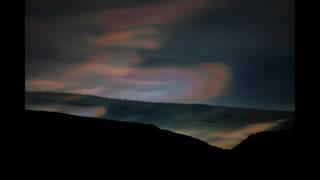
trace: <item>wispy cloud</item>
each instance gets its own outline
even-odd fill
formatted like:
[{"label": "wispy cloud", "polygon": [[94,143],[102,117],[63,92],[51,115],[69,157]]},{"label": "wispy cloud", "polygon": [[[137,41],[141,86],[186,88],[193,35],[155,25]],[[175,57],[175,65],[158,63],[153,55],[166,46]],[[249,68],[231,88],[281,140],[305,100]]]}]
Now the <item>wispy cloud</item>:
[{"label": "wispy cloud", "polygon": [[[104,21],[110,28],[115,29],[119,29],[138,26],[161,25],[172,23],[187,18],[204,10],[208,8],[213,4],[212,1],[206,0],[175,0],[171,1],[162,1],[158,3],[135,7],[127,7],[116,9],[109,10],[105,11],[102,15]],[[215,3],[216,7],[219,3]]]},{"label": "wispy cloud", "polygon": [[[137,98],[145,94],[159,98],[168,95],[166,100],[176,96],[179,101],[183,96],[188,101],[198,100],[204,103],[273,108],[276,104],[285,104],[281,109],[293,103],[294,71],[293,55],[294,39],[294,3],[287,1],[266,0],[260,1],[247,1],[241,2],[234,0],[170,0],[136,1],[100,0],[84,1],[76,0],[69,2],[50,0],[28,0],[26,12],[26,30],[30,35],[26,45],[26,90],[53,90],[87,92],[103,95],[126,94],[134,99],[133,93],[137,92]],[[229,92],[229,94],[217,99],[213,98]],[[120,87],[117,91],[113,88],[106,88],[105,86]],[[157,70],[163,67],[170,70]],[[212,95],[212,101],[207,101],[210,97]],[[156,90],[155,86],[164,91]],[[154,77],[148,77],[147,72]],[[173,71],[179,72],[174,76]],[[129,75],[133,77],[129,82]],[[268,69],[273,69],[272,74]],[[272,91],[277,91],[276,96]],[[163,82],[166,77],[170,78]]]},{"label": "wispy cloud", "polygon": [[209,133],[207,136],[210,144],[216,144],[222,147],[227,148],[231,148],[235,146],[243,140],[245,139],[252,134],[255,134],[259,132],[263,132],[271,129],[277,126],[283,122],[285,120],[276,120],[278,121],[273,121],[258,123],[247,124],[240,128],[233,130],[221,131]]},{"label": "wispy cloud", "polygon": [[[143,100],[150,99],[157,101],[174,101],[197,102],[204,101],[220,95],[225,92],[229,83],[229,73],[228,69],[225,65],[217,64],[209,64],[194,66],[193,68],[187,67],[176,67],[168,66],[156,67],[122,66],[108,64],[104,61],[94,61],[80,65],[74,70],[63,74],[64,78],[62,82],[58,81],[40,80],[46,83],[34,83],[40,81],[38,80],[27,81],[27,88],[32,89],[62,90],[61,88],[66,91],[89,94],[93,94],[105,96],[118,97],[125,97],[131,99],[137,99],[142,98]],[[102,80],[97,82],[97,77]],[[69,84],[64,82],[70,82]]]},{"label": "wispy cloud", "polygon": [[256,123],[251,123],[247,121],[243,121],[244,125],[239,127],[232,127],[234,128],[228,127],[227,129],[211,127],[203,128],[192,128],[182,129],[184,128],[173,130],[179,133],[192,136],[203,140],[214,146],[217,146],[222,148],[231,149],[247,138],[249,136],[253,134],[270,130],[286,121],[287,120],[271,120],[269,121],[262,122]]},{"label": "wispy cloud", "polygon": [[26,89],[31,90],[56,90],[63,89],[66,85],[65,83],[57,81],[52,80],[40,79],[32,79],[30,80],[26,80],[25,85],[26,83]]},{"label": "wispy cloud", "polygon": [[94,44],[99,45],[105,47],[119,47],[138,48],[151,50],[156,49],[160,46],[160,40],[155,37],[156,33],[157,35],[157,30],[153,28],[141,28],[139,29],[133,29],[122,31],[109,32],[105,34],[97,36],[97,37],[90,38],[89,41],[93,42]]},{"label": "wispy cloud", "polygon": [[202,65],[199,69],[199,74],[197,74],[198,78],[196,79],[192,89],[191,90],[189,98],[192,100],[205,101],[209,99],[210,98],[216,97],[224,93],[226,94],[229,87],[231,83],[231,73],[228,66],[223,64],[215,63],[210,63],[212,64],[208,64]]},{"label": "wispy cloud", "polygon": [[[78,62],[67,68],[60,74],[64,78],[39,78],[26,81],[27,90],[40,90],[65,91],[106,96],[111,96],[124,97],[133,99],[161,101],[172,101],[199,102],[208,100],[220,95],[229,87],[230,81],[230,71],[226,65],[219,63],[199,63],[193,67],[169,66],[142,67],[142,63],[147,59],[141,51],[155,51],[161,48],[170,36],[168,32],[169,26],[177,22],[186,20],[201,13],[208,9],[220,6],[220,1],[213,2],[208,0],[174,0],[172,1],[162,1],[135,6],[126,7],[110,8],[85,14],[78,14],[67,16],[63,21],[63,27],[69,29],[82,27],[98,27],[103,31],[93,34],[87,33],[78,39],[72,35],[61,35],[49,29],[43,32],[52,32],[59,35],[59,40],[65,39],[65,37],[71,37],[66,43],[59,46],[60,52],[78,52],[82,54],[68,57],[74,59],[79,59]],[[53,44],[59,44],[59,41],[53,40]],[[41,28],[35,25],[36,29],[40,32]],[[84,22],[79,19],[85,19]],[[53,27],[53,25],[44,27]],[[53,24],[58,22],[54,21]]]},{"label": "wispy cloud", "polygon": [[27,104],[26,109],[38,110],[40,111],[57,112],[61,112],[63,113],[75,115],[89,117],[101,117],[106,115],[107,113],[107,108],[103,106],[90,107],[78,106],[73,105],[57,104],[53,104],[49,105],[28,105]]},{"label": "wispy cloud", "polygon": [[[217,6],[219,3],[213,3],[208,0],[176,0],[172,1],[164,1],[140,6],[126,7],[111,9],[105,11],[97,14],[97,19],[101,20],[101,25],[108,30],[103,34],[89,38],[89,42],[93,42],[97,45],[105,47],[121,47],[154,50],[160,48],[167,35],[163,28],[168,26],[172,23],[184,20],[198,14],[207,9]],[[215,6],[211,5],[215,4]]]}]

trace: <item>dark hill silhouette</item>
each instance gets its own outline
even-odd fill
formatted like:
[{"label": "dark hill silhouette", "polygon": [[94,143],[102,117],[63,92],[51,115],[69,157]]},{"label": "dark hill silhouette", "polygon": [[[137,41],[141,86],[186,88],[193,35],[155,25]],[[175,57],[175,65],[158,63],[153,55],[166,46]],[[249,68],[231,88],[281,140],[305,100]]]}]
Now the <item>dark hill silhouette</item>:
[{"label": "dark hill silhouette", "polygon": [[137,163],[143,163],[145,166],[157,164],[161,162],[171,167],[187,167],[191,168],[208,167],[212,170],[224,169],[226,170],[243,168],[243,163],[251,164],[253,167],[259,164],[260,168],[266,161],[274,163],[273,167],[283,163],[291,162],[289,158],[293,153],[293,131],[259,133],[250,137],[232,150],[226,150],[211,146],[206,143],[188,136],[178,134],[165,130],[160,129],[153,125],[83,117],[59,113],[35,111],[26,110],[26,118],[23,122],[23,127],[21,139],[23,143],[23,148],[27,160],[42,164],[57,162],[63,165],[87,165],[100,163],[105,164],[109,164],[119,163],[123,166],[133,166]]},{"label": "dark hill silhouette", "polygon": [[93,118],[70,115],[60,113],[25,110],[27,119],[24,124],[25,134],[24,141],[31,154],[55,161],[58,159],[76,161],[82,160],[91,161],[108,162],[111,160],[126,160],[133,159],[136,161],[165,161],[171,164],[179,164],[183,161],[197,161],[202,162],[206,161],[217,162],[226,162],[228,151],[215,147],[211,146],[206,143],[188,136],[178,134],[165,130],[160,129],[153,125]]},{"label": "dark hill silhouette", "polygon": [[[284,120],[274,129],[281,130],[293,127],[294,117],[294,112],[278,111],[264,110],[243,108],[231,107],[226,107],[198,104],[159,103],[137,101],[121,99],[108,98],[89,95],[85,95],[70,93],[46,92],[26,92],[25,100],[26,104],[26,109],[46,111],[54,111],[82,116],[97,117],[107,119],[114,119],[119,121],[134,122],[145,124],[153,124],[160,128],[180,133],[197,138],[215,145],[220,146],[216,144],[208,136],[198,134],[205,134],[208,132],[200,132],[211,127],[213,130],[221,129],[230,131],[241,128],[247,125]],[[194,130],[195,126],[199,133],[193,133],[190,129]]]},{"label": "dark hill silhouette", "polygon": [[262,132],[255,134],[251,135],[246,139],[240,143],[240,144],[233,148],[233,151],[244,152],[250,152],[248,153],[255,152],[262,152],[266,151],[271,152],[275,152],[279,150],[279,149],[292,148],[294,147],[294,143],[293,139],[294,135],[295,135],[294,130],[287,130],[285,131],[274,131]]},{"label": "dark hill silhouette", "polygon": [[[264,161],[263,162],[273,161],[277,160],[277,163],[287,163],[293,160],[295,156],[295,152],[297,148],[294,141],[295,134],[295,130],[288,130],[284,131],[274,131],[262,132],[255,134],[251,135],[246,139],[232,149],[233,153],[237,155],[240,160],[250,159],[254,162]],[[272,156],[272,158],[269,157]]]}]

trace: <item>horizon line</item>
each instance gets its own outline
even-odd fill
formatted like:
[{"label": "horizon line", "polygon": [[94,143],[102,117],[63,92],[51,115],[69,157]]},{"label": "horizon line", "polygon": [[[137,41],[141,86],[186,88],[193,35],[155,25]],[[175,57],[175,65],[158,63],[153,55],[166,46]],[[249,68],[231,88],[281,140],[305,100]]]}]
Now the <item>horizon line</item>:
[{"label": "horizon line", "polygon": [[86,94],[73,92],[59,91],[31,91],[25,90],[25,93],[50,93],[71,94],[84,96],[88,96],[100,98],[111,99],[121,101],[128,101],[144,103],[163,104],[182,105],[194,105],[201,106],[220,107],[230,108],[239,109],[255,110],[266,111],[271,111],[286,112],[295,113],[295,110],[282,110],[263,108],[261,109],[253,107],[234,106],[228,105],[215,105],[211,104],[197,103],[178,102],[152,101],[153,100],[147,101],[135,99],[130,99],[118,97],[116,97],[100,96],[92,94]]}]

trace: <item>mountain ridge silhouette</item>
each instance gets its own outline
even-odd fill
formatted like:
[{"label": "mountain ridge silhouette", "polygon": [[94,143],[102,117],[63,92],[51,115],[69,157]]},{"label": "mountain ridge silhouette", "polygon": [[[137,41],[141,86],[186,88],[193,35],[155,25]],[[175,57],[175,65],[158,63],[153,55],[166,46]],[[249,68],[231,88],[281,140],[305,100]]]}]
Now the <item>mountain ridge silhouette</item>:
[{"label": "mountain ridge silhouette", "polygon": [[[117,99],[111,99],[100,97],[69,93],[41,92],[26,92],[25,101],[25,108],[32,110],[51,111],[90,117],[95,117],[107,119],[114,119],[118,121],[132,122],[136,122],[144,124],[153,124],[160,128],[197,138],[216,146],[227,148],[231,148],[240,142],[243,138],[238,140],[228,147],[223,144],[229,139],[218,140],[216,144],[215,141],[211,141],[210,137],[206,134],[210,131],[224,130],[230,132],[234,130],[239,129],[247,125],[253,125],[261,123],[275,123],[273,129],[278,130],[289,129],[294,127],[294,112],[287,112],[263,110],[236,108],[191,104],[154,103],[146,102],[140,102]],[[193,133],[195,129],[199,133]]]},{"label": "mountain ridge silhouette", "polygon": [[[247,161],[255,160],[256,156],[247,156],[251,153],[266,153],[271,148],[258,151],[254,151],[264,143],[263,139],[251,142],[252,137],[261,136],[266,136],[271,137],[266,146],[270,146],[280,152],[280,155],[275,156],[272,160],[276,157],[286,156],[287,150],[291,148],[292,144],[285,144],[281,147],[275,147],[272,143],[276,144],[283,143],[289,139],[293,143],[293,131],[259,133],[250,137],[231,150],[223,149],[209,145],[207,143],[191,137],[160,129],[153,125],[93,118],[76,116],[61,113],[36,111],[25,110],[26,119],[23,124],[24,131],[22,139],[24,140],[25,146],[29,147],[29,152],[35,156],[40,156],[44,157],[50,155],[49,160],[64,159],[70,159],[76,161],[79,156],[89,161],[94,160],[102,161],[117,158],[124,160],[134,159],[144,161],[163,161],[180,164],[186,161],[195,162],[214,162],[221,167],[226,167],[233,163],[243,159],[245,157]],[[283,138],[278,140],[278,133],[288,134]],[[272,151],[273,155],[278,151]],[[287,152],[291,155],[293,153]]]}]

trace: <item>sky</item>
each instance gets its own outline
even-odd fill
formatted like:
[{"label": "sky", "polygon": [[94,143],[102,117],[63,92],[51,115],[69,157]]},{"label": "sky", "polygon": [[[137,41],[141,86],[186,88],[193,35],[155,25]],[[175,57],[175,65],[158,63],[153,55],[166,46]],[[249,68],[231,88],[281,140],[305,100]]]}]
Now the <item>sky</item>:
[{"label": "sky", "polygon": [[295,102],[294,96],[295,92],[294,51],[295,44],[294,31],[295,21],[293,0],[169,0],[130,1],[126,0],[92,0],[88,1],[78,0],[69,1],[55,0],[26,0],[25,13],[26,52],[25,61],[25,82],[27,91],[52,91],[73,92],[108,97],[114,97],[148,101],[195,103],[229,106],[248,107],[263,109],[294,110]]}]

